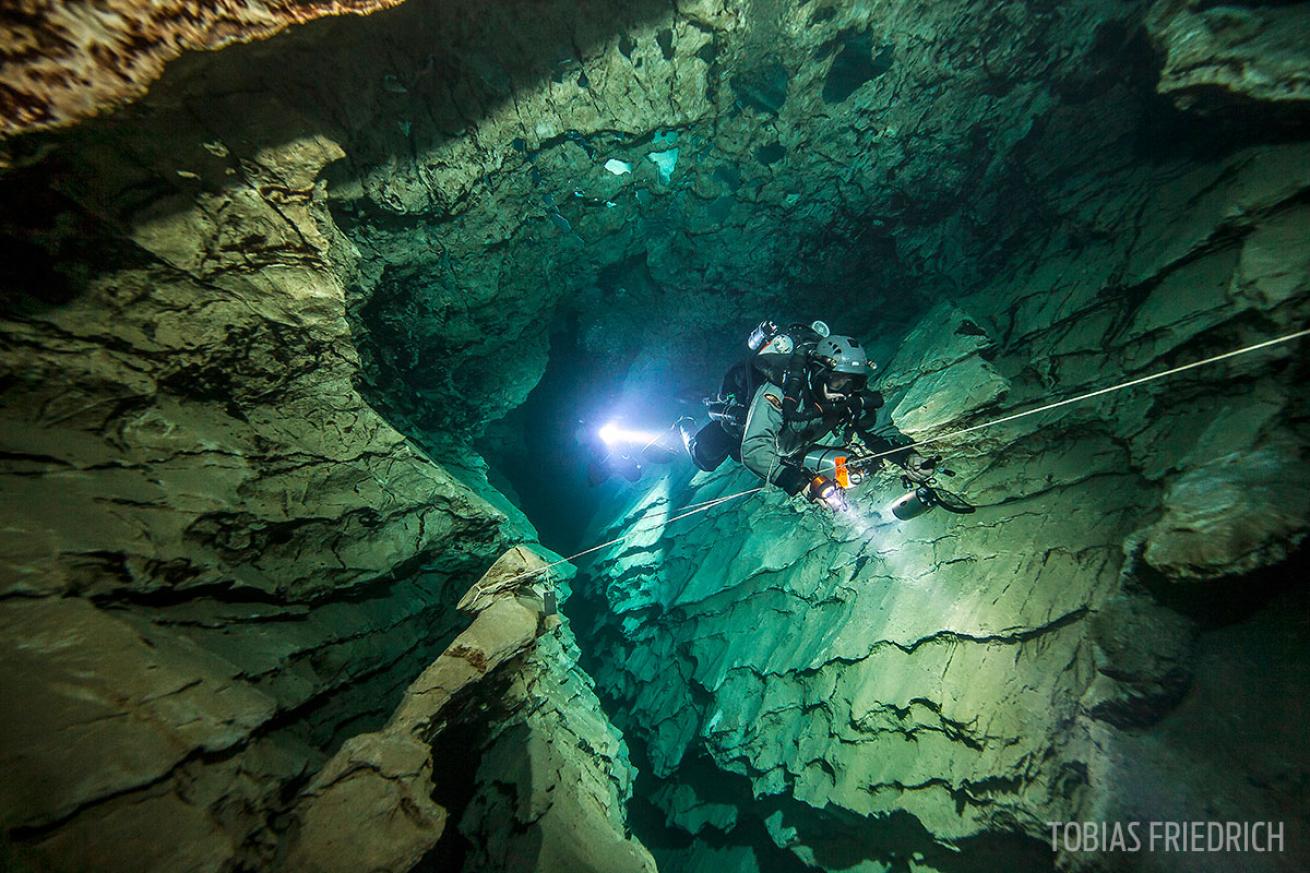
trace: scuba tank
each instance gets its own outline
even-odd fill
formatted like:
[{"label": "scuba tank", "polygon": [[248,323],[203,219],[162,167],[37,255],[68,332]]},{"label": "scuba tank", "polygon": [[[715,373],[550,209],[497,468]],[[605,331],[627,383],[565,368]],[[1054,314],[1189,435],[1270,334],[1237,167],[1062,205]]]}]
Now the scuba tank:
[{"label": "scuba tank", "polygon": [[848,460],[853,460],[851,450],[840,446],[828,446],[818,445],[811,448],[803,458],[802,464],[804,468],[832,478],[844,491],[863,481],[864,475],[862,468],[848,465]]},{"label": "scuba tank", "polygon": [[749,349],[753,352],[758,352],[764,345],[778,333],[778,325],[769,319],[761,322],[752,332],[748,338],[747,343]]},{"label": "scuba tank", "polygon": [[753,359],[757,367],[770,375],[780,375],[774,371],[790,357],[799,353],[809,354],[820,340],[829,335],[829,328],[823,321],[816,321],[811,324],[793,323],[782,328],[772,321],[763,321],[756,327],[747,340],[747,344],[756,354]]},{"label": "scuba tank", "polygon": [[809,395],[807,365],[810,354],[829,331],[828,326],[820,320],[811,324],[793,323],[775,333],[763,343],[751,360],[754,369],[766,379],[783,388],[783,416],[786,421],[805,421],[825,417],[823,412],[812,408],[805,400]]},{"label": "scuba tank", "polygon": [[891,503],[887,508],[896,518],[903,521],[918,517],[939,506],[949,512],[956,514],[971,514],[977,510],[959,495],[928,483],[918,485]]},{"label": "scuba tank", "polygon": [[809,355],[820,341],[831,332],[823,321],[815,321],[808,325],[799,322],[788,324],[785,330],[772,320],[763,320],[753,330],[745,341],[752,354],[728,369],[717,395],[703,398],[709,418],[721,424],[728,434],[739,437],[744,429],[749,405],[761,384],[766,380],[776,383],[783,391],[783,418],[790,422],[818,419],[825,417],[824,411],[811,409],[803,402],[808,395],[806,364]]}]

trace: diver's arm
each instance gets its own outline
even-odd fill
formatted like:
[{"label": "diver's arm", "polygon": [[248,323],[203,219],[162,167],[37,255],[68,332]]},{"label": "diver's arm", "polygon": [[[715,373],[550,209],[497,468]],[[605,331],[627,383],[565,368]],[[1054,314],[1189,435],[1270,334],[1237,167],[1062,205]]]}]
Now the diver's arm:
[{"label": "diver's arm", "polygon": [[913,481],[924,481],[932,476],[932,472],[939,458],[925,458],[913,448],[914,440],[906,436],[889,422],[878,434],[858,428],[857,432],[865,446],[881,460],[888,460],[902,468]]},{"label": "diver's arm", "polygon": [[767,383],[758,389],[752,401],[747,415],[741,448],[742,464],[767,482],[778,486],[791,495],[798,493],[809,484],[812,477],[799,467],[783,458],[779,448],[779,440],[783,429],[782,392],[777,386]]},{"label": "diver's arm", "polygon": [[912,440],[902,434],[892,426],[883,427],[883,433],[877,434],[862,430],[858,431],[860,437],[865,446],[874,453],[903,467],[911,450],[901,448],[911,444]]},{"label": "diver's arm", "polygon": [[928,476],[937,459],[927,460],[910,447],[915,441],[900,432],[888,418],[883,426],[875,433],[878,410],[884,406],[883,396],[875,390],[865,388],[860,397],[853,429],[867,448],[874,454],[899,466],[918,477]]}]

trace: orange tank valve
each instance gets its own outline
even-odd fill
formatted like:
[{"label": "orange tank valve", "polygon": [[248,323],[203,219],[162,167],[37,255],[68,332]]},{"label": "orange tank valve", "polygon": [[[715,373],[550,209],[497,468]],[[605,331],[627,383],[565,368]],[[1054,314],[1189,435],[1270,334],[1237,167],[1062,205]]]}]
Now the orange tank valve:
[{"label": "orange tank valve", "polygon": [[834,459],[835,469],[835,479],[838,485],[843,489],[849,489],[851,486],[851,480],[849,471],[847,467],[847,456],[839,456]]}]

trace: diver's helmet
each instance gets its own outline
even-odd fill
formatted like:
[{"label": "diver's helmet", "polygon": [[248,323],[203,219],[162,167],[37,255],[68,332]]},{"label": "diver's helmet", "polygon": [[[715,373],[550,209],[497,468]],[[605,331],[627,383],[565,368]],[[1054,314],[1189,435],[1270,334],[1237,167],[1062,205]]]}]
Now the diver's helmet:
[{"label": "diver's helmet", "polygon": [[870,372],[869,363],[859,342],[851,337],[840,335],[831,335],[820,339],[812,354],[811,386],[820,402],[829,404],[842,402],[852,397],[866,386]]}]

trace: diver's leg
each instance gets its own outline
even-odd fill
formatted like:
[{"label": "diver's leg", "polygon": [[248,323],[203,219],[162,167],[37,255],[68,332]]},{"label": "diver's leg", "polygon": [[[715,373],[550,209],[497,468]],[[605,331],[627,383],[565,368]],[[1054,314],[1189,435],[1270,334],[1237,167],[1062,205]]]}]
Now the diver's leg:
[{"label": "diver's leg", "polygon": [[710,471],[717,469],[730,454],[735,441],[731,435],[726,432],[718,421],[712,421],[692,435],[689,430],[681,427],[687,450],[694,464],[701,470]]}]

